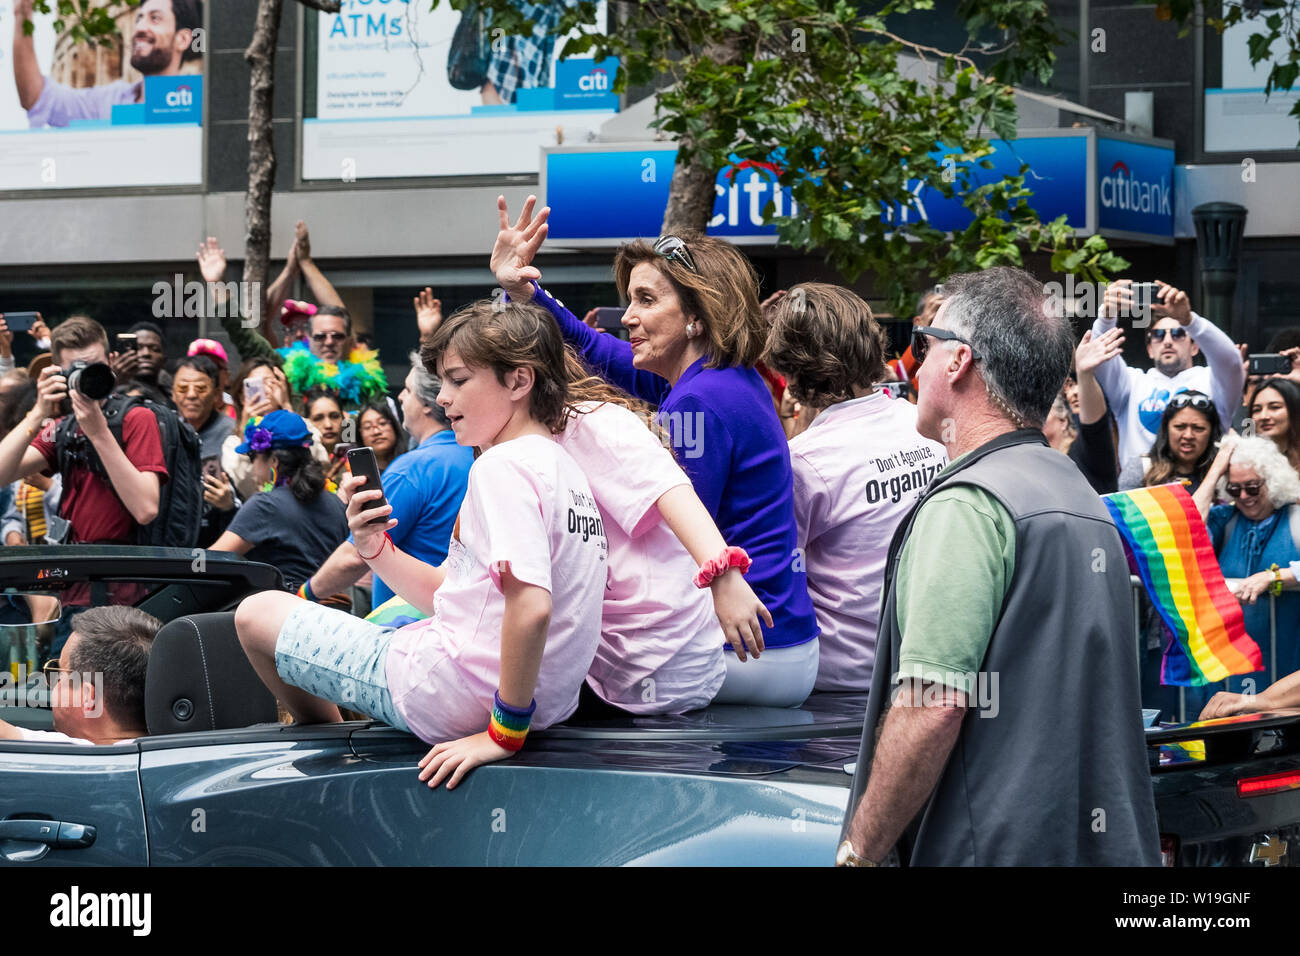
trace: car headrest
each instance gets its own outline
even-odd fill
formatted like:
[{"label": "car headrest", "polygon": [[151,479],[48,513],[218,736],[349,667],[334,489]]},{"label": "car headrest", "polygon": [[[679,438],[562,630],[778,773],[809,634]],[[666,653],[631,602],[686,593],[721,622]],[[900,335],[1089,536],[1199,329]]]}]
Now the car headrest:
[{"label": "car headrest", "polygon": [[240,728],[259,723],[275,722],[278,717],[276,701],[251,665],[237,637],[233,612],[187,615],[167,623],[156,635],[149,656],[145,692],[147,729],[151,735]]}]

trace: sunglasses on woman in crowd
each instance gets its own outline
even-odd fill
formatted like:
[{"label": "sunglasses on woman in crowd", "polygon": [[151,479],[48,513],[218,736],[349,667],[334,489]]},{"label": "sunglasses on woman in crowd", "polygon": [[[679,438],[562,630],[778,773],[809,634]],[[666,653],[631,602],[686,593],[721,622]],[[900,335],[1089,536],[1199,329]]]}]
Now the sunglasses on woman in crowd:
[{"label": "sunglasses on woman in crowd", "polygon": [[679,262],[691,272],[699,274],[694,261],[684,241],[676,236],[666,235],[658,238],[653,245],[653,251],[667,260]]},{"label": "sunglasses on woman in crowd", "polygon": [[1252,482],[1240,483],[1228,483],[1225,488],[1226,493],[1233,499],[1240,497],[1254,497],[1260,494],[1264,484],[1261,480]]}]

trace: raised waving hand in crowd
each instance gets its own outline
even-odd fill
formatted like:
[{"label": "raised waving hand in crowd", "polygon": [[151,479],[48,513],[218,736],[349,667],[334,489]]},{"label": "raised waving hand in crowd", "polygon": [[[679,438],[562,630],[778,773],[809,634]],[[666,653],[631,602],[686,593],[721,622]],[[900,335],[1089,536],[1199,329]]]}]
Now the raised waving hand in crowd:
[{"label": "raised waving hand in crowd", "polygon": [[515,300],[528,301],[532,298],[531,281],[540,281],[541,273],[531,262],[545,240],[548,228],[546,224],[550,211],[549,207],[544,207],[534,216],[536,197],[530,195],[525,202],[518,218],[512,227],[509,219],[508,208],[504,196],[498,196],[499,230],[490,258],[490,267],[502,288]]},{"label": "raised waving hand in crowd", "polygon": [[1096,369],[1111,358],[1121,354],[1125,338],[1123,330],[1117,327],[1094,337],[1092,329],[1085,332],[1075,353],[1075,365],[1078,381],[1079,416],[1082,423],[1089,424],[1095,422],[1105,415],[1107,409],[1105,396],[1095,376]]},{"label": "raised waving hand in crowd", "polygon": [[442,319],[441,301],[434,297],[431,287],[425,287],[413,300],[413,306],[415,310],[420,337],[424,338],[433,335]]}]

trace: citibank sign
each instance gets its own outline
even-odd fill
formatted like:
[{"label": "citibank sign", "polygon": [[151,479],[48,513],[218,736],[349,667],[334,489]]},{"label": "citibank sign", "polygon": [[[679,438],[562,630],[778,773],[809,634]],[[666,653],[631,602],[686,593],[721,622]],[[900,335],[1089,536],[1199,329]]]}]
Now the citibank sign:
[{"label": "citibank sign", "polygon": [[1107,175],[1102,177],[1099,184],[1101,205],[1107,209],[1116,208],[1138,212],[1171,215],[1170,184],[1162,177],[1159,182],[1143,181],[1135,178],[1124,162],[1118,160]]},{"label": "citibank sign", "polygon": [[1173,240],[1173,148],[1159,143],[1145,142],[1113,136],[1098,136],[1096,143],[1096,169],[1098,174],[1096,193],[1099,232],[1105,235]]},{"label": "citibank sign", "polygon": [[[1082,128],[1038,131],[1011,142],[993,141],[992,168],[976,170],[973,181],[1018,174],[1027,165],[1026,184],[1034,191],[1030,203],[1044,222],[1063,215],[1079,235],[1098,234],[1172,245],[1174,152],[1172,143]],[[639,236],[657,236],[663,218],[676,158],[676,148],[666,143],[610,144],[542,147],[541,190],[552,209],[548,236],[575,246],[605,246]],[[774,242],[776,230],[767,217],[798,216],[791,189],[777,185],[780,169],[776,163],[734,159],[715,179],[715,203],[707,231],[734,241]],[[967,228],[972,217],[959,196],[945,197],[938,189],[919,182],[908,185],[914,196],[909,204],[880,213],[887,223],[927,222],[933,228],[950,232]]]}]

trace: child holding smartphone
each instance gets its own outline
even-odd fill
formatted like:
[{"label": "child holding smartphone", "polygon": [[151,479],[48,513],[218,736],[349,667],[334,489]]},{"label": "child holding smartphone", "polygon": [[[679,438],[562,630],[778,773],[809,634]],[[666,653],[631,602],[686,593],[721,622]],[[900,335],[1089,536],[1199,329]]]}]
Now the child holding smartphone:
[{"label": "child holding smartphone", "polygon": [[507,757],[520,748],[528,731],[562,721],[573,712],[600,639],[601,606],[607,571],[607,541],[591,491],[577,463],[550,437],[565,422],[567,391],[563,344],[551,318],[537,307],[484,300],[466,307],[445,321],[422,349],[421,359],[443,379],[439,399],[459,443],[480,448],[444,563],[437,569],[397,549],[389,538],[391,506],[364,510],[382,491],[355,492],[364,479],[354,476],[343,481],[349,523],[360,556],[405,600],[432,617],[395,631],[284,594],[265,592],[246,599],[235,614],[240,639],[260,677],[301,723],[339,721],[338,702],[411,732],[435,746],[420,763],[420,780],[454,787],[472,767]]}]

